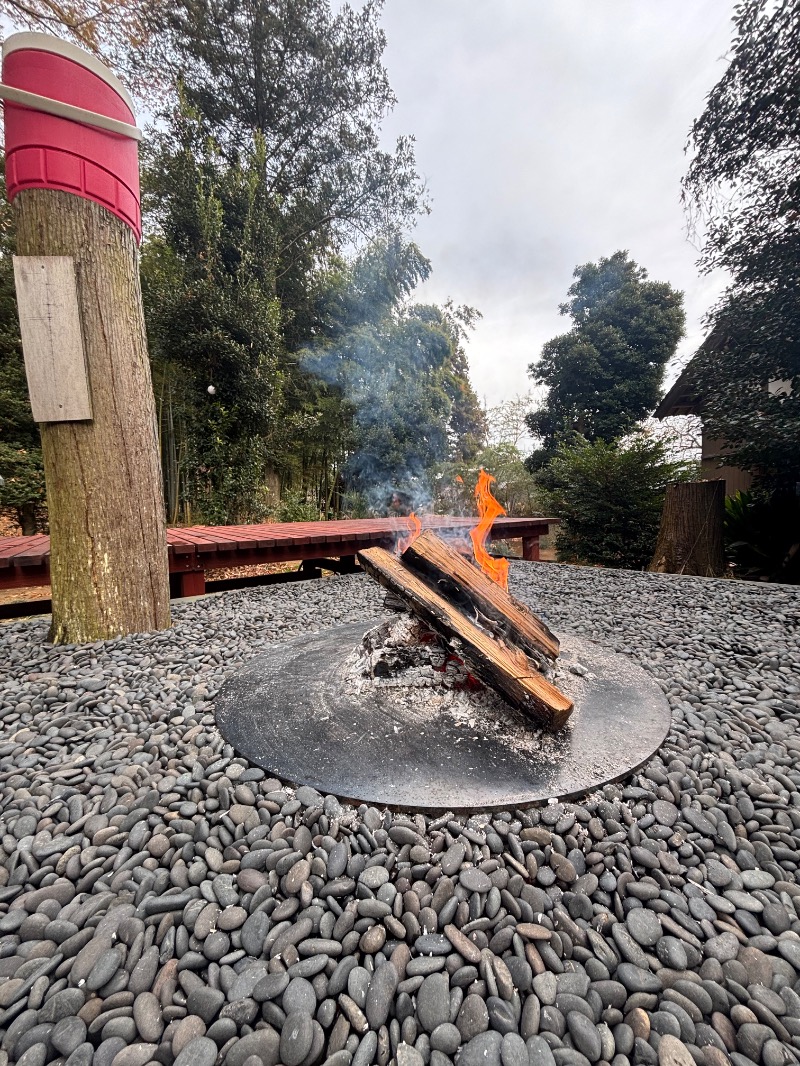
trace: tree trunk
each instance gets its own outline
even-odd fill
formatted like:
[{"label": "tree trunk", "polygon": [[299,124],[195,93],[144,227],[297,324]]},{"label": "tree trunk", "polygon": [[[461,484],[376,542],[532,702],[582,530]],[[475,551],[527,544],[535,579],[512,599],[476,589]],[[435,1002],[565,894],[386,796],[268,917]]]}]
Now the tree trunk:
[{"label": "tree trunk", "polygon": [[267,502],[267,507],[272,508],[276,507],[280,503],[281,491],[281,481],[280,476],[274,468],[267,466],[264,471],[264,485],[266,490]]},{"label": "tree trunk", "polygon": [[20,506],[17,510],[17,516],[23,537],[34,535],[38,532],[37,527],[37,509],[35,503],[28,502]]},{"label": "tree trunk", "polygon": [[721,576],[724,570],[723,533],[725,481],[709,481],[671,484],[667,488],[657,543],[653,558],[648,569],[653,572],[703,576]]},{"label": "tree trunk", "polygon": [[93,414],[91,421],[41,423],[51,542],[52,624],[50,638],[54,643],[78,643],[170,627],[166,534],[154,399],[148,359],[135,240],[129,227],[97,204],[63,191],[25,190],[16,197],[17,250],[20,255],[74,257]]}]

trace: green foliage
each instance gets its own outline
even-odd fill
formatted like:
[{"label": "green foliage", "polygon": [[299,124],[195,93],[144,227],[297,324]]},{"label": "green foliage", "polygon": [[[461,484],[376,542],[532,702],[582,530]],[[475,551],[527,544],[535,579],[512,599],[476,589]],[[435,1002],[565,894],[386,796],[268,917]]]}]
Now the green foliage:
[{"label": "green foliage", "polygon": [[379,145],[379,124],[394,100],[381,59],[385,42],[379,23],[380,3],[332,10],[326,0],[248,0],[233,6],[214,0],[178,0],[163,31],[164,66],[179,75],[178,102],[148,139],[143,177],[148,235],[142,254],[143,289],[160,424],[169,520],[246,521],[277,513],[278,500],[327,518],[383,492],[382,482],[422,482],[427,469],[444,456],[473,454],[482,442],[482,414],[467,377],[462,339],[477,313],[468,308],[411,306],[410,294],[431,268],[419,249],[400,235],[425,204],[408,139],[386,153]]},{"label": "green foliage", "polygon": [[790,583],[800,583],[800,499],[796,495],[776,494],[769,496],[741,491],[725,499],[725,538],[726,554],[735,568],[736,577],[765,577],[771,580]]},{"label": "green foliage", "polygon": [[[684,200],[707,234],[700,265],[707,270],[723,267],[733,280],[708,319],[712,335],[692,362],[695,393],[703,399],[703,419],[708,434],[731,444],[731,462],[755,473],[766,489],[791,488],[800,478],[800,144],[797,121],[800,104],[800,8],[794,0],[743,0],[734,11],[735,32],[729,65],[707,99],[705,110],[693,125],[690,140],[694,153],[684,184]],[[769,381],[795,382],[790,396],[777,397],[766,392]]]},{"label": "green foliage", "polygon": [[158,221],[158,232],[149,235],[142,250],[142,278],[150,352],[161,424],[162,456],[170,518],[193,516],[210,522],[256,520],[264,511],[259,499],[264,465],[273,460],[270,446],[283,432],[274,419],[281,408],[283,376],[280,335],[281,309],[274,291],[274,257],[269,256],[272,245],[271,204],[263,179],[264,147],[256,136],[241,160],[231,164],[223,159],[216,141],[201,135],[196,118],[184,109],[175,113],[170,131],[155,138],[148,153],[145,186],[151,221]]},{"label": "green foliage", "polygon": [[4,172],[0,172],[0,476],[4,480],[0,487],[0,512],[18,523],[23,533],[30,534],[46,529],[46,498],[39,430],[32,416],[27,387],[17,313],[12,261],[13,233],[11,210],[5,198]]},{"label": "green foliage", "polygon": [[284,493],[278,505],[270,511],[270,520],[278,522],[303,522],[316,521],[320,519],[319,509],[299,491],[291,490]]},{"label": "green foliage", "polygon": [[548,389],[543,405],[528,416],[529,430],[542,441],[541,451],[532,458],[532,468],[545,464],[561,442],[576,432],[590,441],[613,441],[631,430],[657,403],[665,365],[673,354],[684,330],[683,295],[668,284],[647,280],[647,271],[622,252],[576,268],[567,303],[560,305],[560,311],[574,322],[570,332],[554,338],[544,346],[541,359],[528,367],[531,378]]},{"label": "green foliage", "polygon": [[276,213],[281,292],[301,312],[306,280],[317,251],[403,226],[425,208],[422,186],[415,169],[411,139],[400,139],[392,153],[380,149],[379,125],[395,101],[382,60],[385,38],[380,26],[381,4],[370,0],[357,10],[345,3],[334,12],[328,0],[242,0],[234,5],[215,0],[178,0],[164,28],[165,61],[182,81],[186,98],[207,130],[215,134],[229,160],[237,158],[256,130],[264,142],[264,178],[267,192],[280,208]]},{"label": "green foliage", "polygon": [[689,479],[694,473],[694,466],[667,460],[664,443],[639,433],[626,442],[615,443],[578,437],[560,446],[553,459],[536,477],[546,511],[561,520],[557,541],[558,558],[562,561],[578,562],[630,569],[643,569],[650,561],[656,542],[666,487],[669,482]]}]

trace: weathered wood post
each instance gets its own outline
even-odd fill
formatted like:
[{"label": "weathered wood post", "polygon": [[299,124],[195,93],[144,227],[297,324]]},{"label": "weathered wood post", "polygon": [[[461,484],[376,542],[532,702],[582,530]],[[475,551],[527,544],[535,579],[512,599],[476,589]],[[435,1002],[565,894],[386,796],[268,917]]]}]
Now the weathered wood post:
[{"label": "weathered wood post", "polygon": [[658,539],[652,560],[648,569],[652,572],[717,577],[724,573],[724,542],[723,537],[725,480],[710,481],[673,483],[667,486]]},{"label": "weathered wood post", "polygon": [[138,265],[138,243],[141,237],[137,131],[131,99],[113,74],[89,53],[43,33],[11,35],[2,46],[8,194],[15,207],[18,254],[15,265],[23,347],[34,418],[40,423],[51,534],[52,642],[78,643],[170,626],[166,533],[154,401],[147,351]]}]

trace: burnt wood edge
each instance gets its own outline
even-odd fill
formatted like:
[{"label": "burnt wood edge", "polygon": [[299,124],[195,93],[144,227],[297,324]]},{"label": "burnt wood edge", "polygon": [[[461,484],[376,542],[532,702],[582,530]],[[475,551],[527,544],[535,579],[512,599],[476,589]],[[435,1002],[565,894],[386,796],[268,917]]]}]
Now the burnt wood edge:
[{"label": "burnt wood edge", "polygon": [[370,548],[357,554],[362,567],[385,588],[404,599],[416,615],[448,642],[458,641],[457,652],[475,674],[491,687],[499,691],[537,725],[554,731],[565,724],[574,708],[573,702],[536,670],[527,655],[518,648],[511,647],[479,628],[389,552],[380,548]]},{"label": "burnt wood edge", "polygon": [[423,532],[402,554],[402,562],[430,587],[459,609],[477,625],[508,645],[517,647],[532,659],[540,671],[545,672],[558,655],[560,647],[558,639],[538,616],[524,604],[490,579],[470,561],[451,548],[431,530]]}]

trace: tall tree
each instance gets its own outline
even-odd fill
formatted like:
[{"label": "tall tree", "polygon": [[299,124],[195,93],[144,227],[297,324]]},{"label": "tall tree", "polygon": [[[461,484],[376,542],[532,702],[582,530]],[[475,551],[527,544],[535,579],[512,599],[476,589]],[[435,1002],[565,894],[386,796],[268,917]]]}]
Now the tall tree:
[{"label": "tall tree", "polygon": [[708,433],[732,444],[731,461],[758,474],[768,486],[794,486],[800,476],[800,7],[795,0],[745,0],[736,7],[734,36],[728,68],[707,98],[705,110],[692,126],[690,145],[693,155],[684,184],[684,199],[694,218],[706,232],[701,265],[707,270],[722,266],[733,280],[708,319],[713,340],[698,352],[692,364],[696,391],[704,400],[703,416]]},{"label": "tall tree", "polygon": [[624,250],[576,268],[566,303],[560,304],[560,313],[572,318],[572,329],[545,344],[540,360],[528,367],[533,381],[548,388],[542,405],[528,416],[531,433],[542,440],[541,448],[530,458],[534,468],[548,461],[560,442],[576,432],[588,440],[611,441],[625,434],[657,404],[665,363],[673,355],[684,328],[683,295],[667,283],[650,281],[646,270],[635,263]]},{"label": "tall tree", "polygon": [[334,13],[328,0],[244,0],[234,5],[218,0],[177,0],[167,26],[165,58],[181,81],[187,101],[229,157],[237,157],[256,130],[263,137],[266,191],[279,205],[278,251],[280,263],[277,278],[280,293],[291,292],[301,283],[320,248],[404,226],[425,207],[422,185],[415,170],[411,138],[399,138],[393,152],[383,151],[379,141],[379,125],[396,101],[381,59],[386,41],[379,23],[382,0],[369,0],[358,12],[345,3]]},{"label": "tall tree", "polygon": [[368,291],[355,300],[358,281],[344,263],[344,251],[410,225],[424,205],[410,141],[400,141],[393,153],[379,148],[378,125],[394,100],[381,60],[385,42],[378,23],[379,5],[371,3],[356,13],[346,4],[333,14],[326,0],[249,0],[234,7],[215,0],[178,0],[164,32],[164,63],[179,79],[179,101],[151,137],[145,175],[150,236],[144,255],[145,287],[157,389],[163,396],[164,459],[170,514],[188,517],[190,498],[209,519],[257,517],[269,503],[258,483],[270,483],[272,503],[281,488],[313,499],[321,514],[341,500],[343,470],[352,446],[353,407],[341,391],[307,372],[297,354],[345,328],[330,312],[343,287],[349,287],[349,314],[364,325],[377,311]]},{"label": "tall tree", "polygon": [[144,244],[142,259],[143,288],[161,431],[161,448],[169,519],[191,518],[193,511],[209,521],[256,518],[265,469],[273,466],[287,428],[281,418],[285,369],[282,365],[281,308],[275,292],[274,207],[264,179],[264,143],[257,134],[239,160],[228,161],[190,113],[177,113],[167,135],[153,141],[144,178],[150,221],[159,227]]}]

